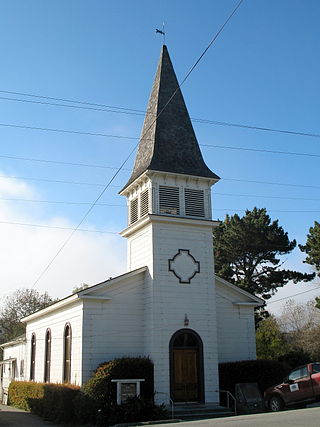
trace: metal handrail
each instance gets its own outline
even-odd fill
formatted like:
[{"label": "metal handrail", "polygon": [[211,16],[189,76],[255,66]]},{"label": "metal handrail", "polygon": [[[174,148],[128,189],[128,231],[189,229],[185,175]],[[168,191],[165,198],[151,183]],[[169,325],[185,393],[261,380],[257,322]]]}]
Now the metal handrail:
[{"label": "metal handrail", "polygon": [[171,414],[173,420],[174,418],[174,403],[169,394],[164,392],[157,392],[157,391],[153,394],[162,394],[168,397],[170,402],[171,410]]},{"label": "metal handrail", "polygon": [[236,399],[229,390],[225,390],[217,389],[219,390],[214,390],[218,393],[226,393],[227,395],[227,406],[230,410],[230,396],[233,399],[234,403],[234,412],[236,416],[237,414],[237,410]]}]

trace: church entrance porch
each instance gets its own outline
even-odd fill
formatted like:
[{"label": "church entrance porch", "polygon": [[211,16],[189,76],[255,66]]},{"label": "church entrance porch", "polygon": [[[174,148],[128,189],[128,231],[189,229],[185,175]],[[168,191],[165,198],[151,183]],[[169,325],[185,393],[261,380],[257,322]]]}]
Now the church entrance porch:
[{"label": "church entrance porch", "polygon": [[171,397],[174,402],[202,402],[204,399],[203,362],[203,346],[200,336],[194,331],[187,329],[183,329],[176,332],[172,337],[170,341],[170,381]]}]

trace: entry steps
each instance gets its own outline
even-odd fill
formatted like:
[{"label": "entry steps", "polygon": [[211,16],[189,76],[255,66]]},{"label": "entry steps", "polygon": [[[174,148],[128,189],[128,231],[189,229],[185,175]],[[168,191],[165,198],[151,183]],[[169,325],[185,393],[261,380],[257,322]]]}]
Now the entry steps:
[{"label": "entry steps", "polygon": [[[234,411],[226,407],[223,407],[217,404],[207,404],[193,403],[187,404],[181,403],[183,404],[174,404],[174,419],[180,419],[186,421],[199,420],[203,419],[224,417],[231,416],[235,416]],[[171,411],[171,407],[167,409]]]}]

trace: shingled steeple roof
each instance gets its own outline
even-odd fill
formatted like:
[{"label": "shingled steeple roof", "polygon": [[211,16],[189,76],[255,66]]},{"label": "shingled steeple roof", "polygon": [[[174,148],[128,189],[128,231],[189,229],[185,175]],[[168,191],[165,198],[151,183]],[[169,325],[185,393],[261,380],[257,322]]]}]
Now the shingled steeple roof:
[{"label": "shingled steeple roof", "polygon": [[[159,171],[203,177],[215,179],[220,179],[206,165],[203,159],[183,97],[180,89],[178,89],[178,83],[168,52],[167,47],[163,45],[157,70],[148,105],[140,141],[132,174],[124,189],[139,176],[147,170]],[[176,90],[177,91],[167,106],[166,105],[170,98]]]}]

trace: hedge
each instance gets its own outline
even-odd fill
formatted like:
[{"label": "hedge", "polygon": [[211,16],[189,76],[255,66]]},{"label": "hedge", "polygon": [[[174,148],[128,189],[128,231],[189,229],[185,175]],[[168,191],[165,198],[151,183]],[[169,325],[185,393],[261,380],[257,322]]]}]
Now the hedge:
[{"label": "hedge", "polygon": [[[100,364],[86,384],[84,384],[79,394],[74,401],[76,412],[81,420],[85,422],[97,423],[102,425],[119,423],[162,419],[166,418],[167,414],[163,406],[154,405],[153,399],[154,395],[154,387],[153,364],[149,358],[145,357],[123,357]],[[122,405],[118,406],[116,402],[116,383],[111,382],[114,379],[135,379],[142,378],[146,380],[141,383],[140,398],[131,399]]]},{"label": "hedge", "polygon": [[250,383],[252,382],[257,383],[262,394],[263,394],[264,390],[270,386],[280,383],[286,375],[287,371],[283,364],[277,361],[267,360],[245,360],[247,361],[242,361],[222,363],[219,364],[219,377],[220,389],[230,391],[233,395],[235,391],[235,383]]},{"label": "hedge", "polygon": [[73,401],[79,392],[80,387],[68,384],[58,384],[42,383],[22,381],[14,381],[9,384],[8,399],[8,404],[31,412],[45,418],[58,422],[70,422],[76,419],[74,408]]}]

